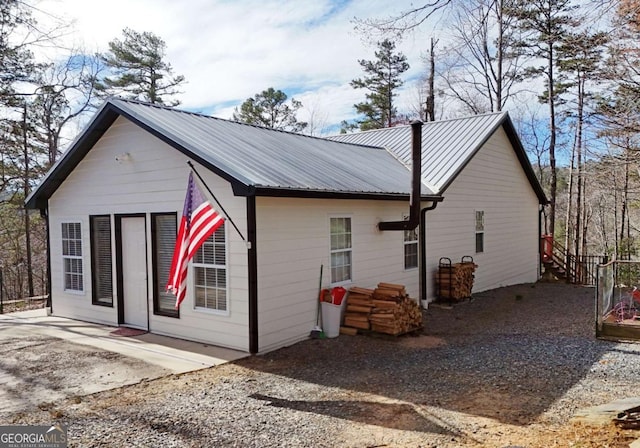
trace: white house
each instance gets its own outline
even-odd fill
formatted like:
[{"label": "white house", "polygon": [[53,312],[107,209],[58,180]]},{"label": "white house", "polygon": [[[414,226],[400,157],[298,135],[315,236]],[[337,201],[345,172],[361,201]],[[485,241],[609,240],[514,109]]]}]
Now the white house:
[{"label": "white house", "polygon": [[[420,229],[422,233],[421,252],[427,280],[422,284],[421,299],[433,300],[436,290],[434,278],[441,257],[450,258],[453,263],[461,261],[463,256],[471,256],[478,267],[475,274],[474,293],[499,287],[536,281],[540,274],[539,248],[541,231],[541,208],[547,201],[508,114],[502,112],[463,118],[424,123],[422,135],[422,182],[430,191],[443,197],[442,203],[425,215],[426,219]],[[411,131],[408,125],[332,137],[337,141],[385,147],[405,163],[411,162]]]},{"label": "white house", "polygon": [[[479,266],[476,291],[538,279],[539,206],[546,201],[507,114],[495,114],[422,126],[422,180],[419,208],[424,219],[419,232],[380,231],[379,223],[402,221],[408,213],[412,186],[410,163],[411,127],[346,136],[347,143],[271,130],[149,104],[114,99],[107,101],[25,203],[28,208],[40,209],[48,224],[52,314],[116,326],[128,326],[166,335],[257,353],[272,350],[307,338],[315,323],[320,267],[324,265],[323,286],[348,285],[371,287],[381,281],[406,284],[412,296],[426,301],[434,298],[431,277],[439,258],[472,255]],[[174,309],[175,300],[165,289],[190,166],[191,161],[229,219],[200,250],[190,265],[187,297],[178,311]]]}]

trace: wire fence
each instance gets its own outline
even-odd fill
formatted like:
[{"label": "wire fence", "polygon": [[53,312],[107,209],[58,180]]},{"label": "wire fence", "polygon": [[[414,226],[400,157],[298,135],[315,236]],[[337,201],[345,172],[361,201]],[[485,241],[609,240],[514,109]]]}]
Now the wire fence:
[{"label": "wire fence", "polygon": [[640,262],[615,260],[608,263],[599,265],[597,271],[596,298],[596,336],[615,339],[640,339]]},{"label": "wire fence", "polygon": [[30,309],[41,308],[45,306],[48,296],[48,284],[46,271],[43,269],[33,273],[33,295],[29,294],[28,277],[26,266],[21,265],[9,267],[0,267],[0,314]]}]

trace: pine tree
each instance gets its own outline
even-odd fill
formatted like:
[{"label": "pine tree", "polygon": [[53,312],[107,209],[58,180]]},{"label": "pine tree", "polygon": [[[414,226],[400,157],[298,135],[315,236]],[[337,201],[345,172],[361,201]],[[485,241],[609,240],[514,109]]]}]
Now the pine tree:
[{"label": "pine tree", "polygon": [[401,53],[395,53],[395,43],[388,39],[378,42],[378,49],[375,53],[376,60],[372,61],[362,60],[358,61],[365,73],[365,77],[352,80],[351,86],[356,89],[364,88],[370,91],[366,95],[366,101],[354,105],[358,113],[364,115],[364,119],[357,121],[361,131],[394,126],[398,117],[394,101],[397,89],[403,85],[401,75],[409,69],[409,65],[406,61],[406,57]]},{"label": "pine tree", "polygon": [[558,115],[556,109],[559,99],[557,90],[559,77],[558,68],[558,48],[565,40],[571,29],[578,26],[579,22],[575,14],[576,8],[570,0],[515,0],[511,8],[506,12],[517,19],[517,26],[523,33],[525,38],[518,44],[532,60],[542,60],[540,65],[531,67],[525,72],[525,77],[532,78],[542,77],[545,81],[545,90],[539,98],[547,103],[549,116],[549,137],[548,148],[550,172],[550,207],[547,232],[553,234],[555,229],[557,186],[556,153],[558,130]]},{"label": "pine tree", "polygon": [[[109,52],[100,55],[103,62],[113,72],[113,76],[107,76],[96,82],[95,87],[102,96],[120,95],[128,99],[134,99],[156,104],[165,104],[165,98],[181,93],[176,89],[186,80],[182,75],[173,76],[173,70],[170,64],[164,60],[165,56],[166,44],[161,38],[150,32],[144,32],[140,33],[126,27],[123,31],[123,40],[115,39],[109,42]],[[172,100],[168,104],[174,106],[179,104],[179,100]]]},{"label": "pine tree", "polygon": [[19,106],[20,102],[15,89],[17,83],[30,81],[32,72],[34,68],[33,55],[25,43],[31,41],[30,35],[35,23],[30,10],[24,2],[16,0],[0,0],[0,105]]},{"label": "pine tree", "polygon": [[246,100],[241,104],[240,109],[236,108],[233,114],[233,119],[237,121],[279,130],[284,130],[294,132],[301,132],[307,127],[307,123],[298,121],[296,117],[298,110],[302,107],[302,103],[292,98],[287,104],[288,96],[282,91],[271,87],[252,97]]}]

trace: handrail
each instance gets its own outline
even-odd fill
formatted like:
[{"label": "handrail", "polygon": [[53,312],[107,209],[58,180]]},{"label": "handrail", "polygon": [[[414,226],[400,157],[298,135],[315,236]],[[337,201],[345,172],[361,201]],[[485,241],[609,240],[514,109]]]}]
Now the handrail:
[{"label": "handrail", "polygon": [[542,238],[541,252],[543,259],[554,264],[556,268],[564,271],[568,282],[573,283],[594,284],[596,277],[595,266],[608,261],[606,256],[586,255],[581,255],[577,257],[569,253],[563,245],[548,235],[544,235]]}]

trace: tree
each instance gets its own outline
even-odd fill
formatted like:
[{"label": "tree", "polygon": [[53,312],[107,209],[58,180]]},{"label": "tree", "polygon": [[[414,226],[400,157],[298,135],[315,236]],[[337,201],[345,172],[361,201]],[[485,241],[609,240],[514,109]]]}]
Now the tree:
[{"label": "tree", "polygon": [[288,96],[282,91],[271,87],[254,96],[244,101],[239,108],[235,108],[233,115],[234,120],[246,123],[269,128],[294,132],[301,132],[307,127],[308,123],[298,121],[296,117],[298,110],[302,107],[302,103],[292,98],[288,103]]},{"label": "tree", "polygon": [[47,149],[48,161],[47,168],[56,162],[61,150],[61,136],[64,128],[88,110],[95,98],[94,84],[100,70],[98,59],[84,55],[79,52],[59,62],[45,65],[37,76],[37,82],[38,86],[31,105],[31,118],[37,131],[36,138],[41,139]]},{"label": "tree", "polygon": [[545,90],[539,98],[547,103],[549,119],[549,138],[548,147],[550,171],[550,207],[548,231],[553,234],[555,230],[555,222],[557,190],[556,149],[558,131],[556,106],[559,99],[557,89],[558,74],[556,72],[558,65],[557,47],[566,39],[570,29],[579,25],[575,12],[575,8],[569,0],[515,0],[508,12],[511,16],[517,19],[517,26],[525,35],[518,45],[534,60],[541,60],[541,65],[529,67],[525,74],[526,78],[535,78],[542,77],[545,82]]},{"label": "tree", "polygon": [[[587,109],[589,102],[593,100],[593,95],[588,92],[588,85],[596,79],[599,75],[603,49],[608,37],[606,33],[591,33],[587,30],[568,34],[565,40],[558,48],[559,67],[563,74],[563,89],[574,98],[575,108],[571,108],[570,116],[575,124],[575,134],[570,167],[567,207],[565,247],[570,252],[572,242],[575,259],[578,260],[581,254],[585,255],[586,246],[585,215],[587,208],[585,202],[584,161],[585,145],[585,128],[587,117]],[[573,213],[574,179],[575,172],[575,213]],[[572,233],[574,238],[571,242]]]},{"label": "tree", "polygon": [[514,26],[515,18],[507,13],[514,0],[475,0],[458,4],[451,27],[454,33],[452,42],[446,50],[445,66],[442,70],[442,76],[446,83],[449,93],[465,105],[468,110],[474,114],[501,111],[511,96],[519,78],[521,66],[521,55],[515,45],[517,34]]},{"label": "tree", "polygon": [[402,11],[398,14],[387,18],[379,19],[355,19],[356,29],[364,35],[377,34],[383,36],[390,36],[401,37],[406,33],[411,31],[419,27],[429,19],[435,16],[436,13],[445,9],[454,1],[450,0],[430,0],[418,6],[413,6],[406,10]]},{"label": "tree", "polygon": [[1,0],[0,5],[0,104],[4,106],[11,105],[20,105],[16,92],[16,83],[29,82],[34,66],[33,56],[28,45],[39,38],[30,39],[24,36],[31,36],[32,32],[35,27],[35,21],[32,17],[31,11],[23,2],[16,0]]},{"label": "tree", "polygon": [[[144,101],[155,104],[165,104],[166,98],[180,93],[177,89],[186,79],[181,75],[173,76],[173,70],[170,64],[164,60],[165,56],[166,44],[161,38],[150,32],[140,33],[126,27],[123,31],[123,40],[115,39],[109,42],[109,52],[100,55],[101,60],[113,72],[113,76],[106,76],[96,82],[95,87],[102,96],[120,95],[125,98]],[[167,103],[173,107],[181,103],[177,100],[173,100]]]},{"label": "tree", "polygon": [[386,39],[378,43],[378,49],[375,53],[376,60],[372,61],[362,60],[358,61],[366,74],[364,78],[353,79],[351,86],[356,89],[364,88],[370,91],[366,95],[366,101],[354,105],[358,113],[364,115],[364,119],[358,122],[361,131],[393,126],[398,117],[394,102],[395,91],[402,86],[403,82],[400,76],[409,69],[409,65],[406,61],[406,57],[401,53],[395,53],[395,44],[391,40]]}]

